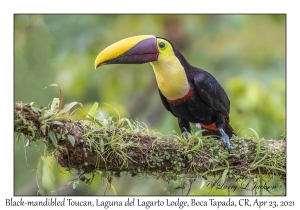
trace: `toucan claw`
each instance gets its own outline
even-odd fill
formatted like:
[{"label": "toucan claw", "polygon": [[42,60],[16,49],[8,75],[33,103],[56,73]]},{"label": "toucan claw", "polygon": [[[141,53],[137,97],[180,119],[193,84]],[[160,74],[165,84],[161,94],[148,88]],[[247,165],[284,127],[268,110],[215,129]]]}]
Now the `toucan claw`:
[{"label": "toucan claw", "polygon": [[230,142],[228,135],[222,130],[224,129],[219,129],[219,130],[221,134],[221,139],[224,145],[225,149],[227,149],[230,154],[230,147],[231,149]]},{"label": "toucan claw", "polygon": [[184,140],[187,140],[188,139],[188,135],[186,131],[184,134],[183,132],[183,136]]},{"label": "toucan claw", "polygon": [[230,152],[230,147],[231,149],[230,144],[230,142],[228,136],[226,135],[225,137],[221,137],[222,142],[223,140],[224,148],[228,150],[229,154]]}]

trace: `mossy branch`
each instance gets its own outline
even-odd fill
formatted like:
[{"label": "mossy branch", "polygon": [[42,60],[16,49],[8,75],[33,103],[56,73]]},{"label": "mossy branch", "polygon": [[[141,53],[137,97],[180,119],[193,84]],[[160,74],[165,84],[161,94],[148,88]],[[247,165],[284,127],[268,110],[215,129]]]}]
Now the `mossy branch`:
[{"label": "mossy branch", "polygon": [[[173,176],[185,174],[186,176],[193,177],[219,176],[223,179],[243,179],[262,174],[270,176],[278,176],[285,181],[286,175],[285,171],[286,163],[286,145],[284,140],[261,140],[257,138],[239,138],[235,136],[231,139],[232,148],[230,154],[226,151],[220,141],[212,138],[199,136],[200,132],[193,134],[186,142],[178,136],[165,137],[126,119],[119,119],[116,123],[107,119],[100,121],[91,118],[78,117],[68,115],[56,116],[54,112],[46,108],[38,108],[31,104],[15,103],[14,110],[15,133],[20,137],[25,137],[29,145],[37,141],[45,142],[47,152],[54,154],[59,165],[69,170],[76,169],[79,174],[92,173],[98,170],[111,172],[117,176],[124,170],[133,175],[148,174],[162,178],[168,181]],[[261,149],[256,150],[259,144]]]}]

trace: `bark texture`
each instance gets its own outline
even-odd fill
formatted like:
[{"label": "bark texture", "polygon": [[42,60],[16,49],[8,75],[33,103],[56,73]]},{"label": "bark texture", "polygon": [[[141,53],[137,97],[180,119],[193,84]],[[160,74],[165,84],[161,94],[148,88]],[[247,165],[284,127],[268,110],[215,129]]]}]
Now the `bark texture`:
[{"label": "bark texture", "polygon": [[59,164],[66,169],[75,169],[81,174],[88,173],[92,173],[97,170],[109,172],[117,176],[123,171],[129,172],[132,176],[144,174],[161,177],[167,181],[174,178],[174,176],[185,174],[190,177],[223,176],[227,179],[244,179],[258,174],[258,173],[270,176],[278,176],[285,182],[286,175],[285,171],[286,163],[286,145],[284,140],[260,140],[260,152],[257,154],[258,140],[254,138],[246,138],[232,137],[231,142],[232,148],[230,153],[227,152],[220,141],[212,138],[201,138],[193,136],[187,141],[183,141],[178,138],[157,137],[145,132],[135,131],[135,129],[126,129],[121,126],[111,125],[105,127],[88,120],[81,120],[77,121],[69,120],[67,116],[61,117],[62,120],[50,120],[51,114],[46,117],[42,110],[48,110],[35,108],[28,104],[18,103],[14,103],[14,130],[18,138],[25,138],[29,145],[37,141],[43,141],[46,145],[46,150],[50,153],[54,154]]}]

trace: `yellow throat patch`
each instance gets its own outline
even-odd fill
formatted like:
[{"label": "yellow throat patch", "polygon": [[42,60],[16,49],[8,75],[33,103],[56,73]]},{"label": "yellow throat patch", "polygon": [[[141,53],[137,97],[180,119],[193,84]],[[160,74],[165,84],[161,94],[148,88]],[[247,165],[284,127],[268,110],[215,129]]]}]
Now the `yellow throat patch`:
[{"label": "yellow throat patch", "polygon": [[175,55],[172,47],[170,43],[163,39],[157,38],[157,42],[159,53],[158,60],[150,63],[152,65],[156,78],[158,86],[163,95],[169,100],[173,100],[181,98],[188,93],[190,88],[189,84],[187,80],[186,74],[179,60]]}]

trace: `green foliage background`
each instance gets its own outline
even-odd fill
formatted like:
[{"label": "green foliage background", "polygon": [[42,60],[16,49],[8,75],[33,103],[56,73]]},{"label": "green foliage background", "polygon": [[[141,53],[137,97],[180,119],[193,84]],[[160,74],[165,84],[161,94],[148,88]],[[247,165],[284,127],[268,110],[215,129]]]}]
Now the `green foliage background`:
[{"label": "green foliage background", "polygon": [[[58,91],[54,88],[43,88],[55,82],[63,89],[65,103],[76,101],[81,102],[88,109],[95,101],[99,102],[101,112],[105,115],[117,115],[115,108],[122,117],[139,120],[149,127],[165,134],[172,134],[173,130],[179,132],[176,118],[166,111],[160,101],[152,68],[149,64],[137,65],[113,65],[101,67],[95,71],[93,66],[96,56],[107,46],[121,39],[136,35],[151,34],[169,39],[192,65],[199,67],[213,74],[225,89],[231,101],[230,117],[233,128],[237,131],[239,136],[251,135],[249,128],[255,129],[260,137],[267,139],[280,139],[280,135],[285,131],[286,105],[286,15],[280,15],[14,15],[14,101],[33,102],[41,106],[47,106],[54,97],[58,97]],[[50,193],[72,180],[72,174],[60,168],[54,163],[36,170],[40,163],[38,158],[43,152],[43,145],[26,147],[28,161],[24,158],[25,152],[22,144],[15,144],[15,195],[33,195],[37,193],[39,184],[45,194],[91,194],[102,194],[106,185],[101,176],[96,177],[91,187],[81,183],[74,191],[71,184],[69,188],[56,192]],[[143,194],[181,194],[182,190],[175,190],[176,183],[169,186],[153,179],[141,179],[128,177],[124,173],[120,179],[113,182],[118,194],[138,195]],[[195,194],[205,194],[210,190],[199,191],[199,183],[195,182],[196,187],[190,191]],[[213,189],[210,194],[227,194],[227,191]],[[44,172],[42,178],[35,175]],[[108,194],[114,194],[111,190]]]}]

